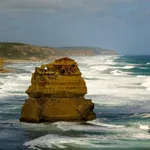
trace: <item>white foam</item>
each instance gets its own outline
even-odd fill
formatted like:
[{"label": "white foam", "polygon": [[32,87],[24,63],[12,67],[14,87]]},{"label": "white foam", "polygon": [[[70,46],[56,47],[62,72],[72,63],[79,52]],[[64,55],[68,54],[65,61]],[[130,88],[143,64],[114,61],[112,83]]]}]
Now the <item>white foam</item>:
[{"label": "white foam", "polygon": [[99,66],[106,65],[104,66],[109,65],[117,64],[113,61],[118,57],[114,56],[90,56],[89,60],[88,58],[87,60],[88,57],[73,57],[73,59],[75,59],[79,64],[83,63],[84,64],[88,64],[90,66],[95,66],[95,65]]},{"label": "white foam", "polygon": [[43,136],[28,142],[25,142],[23,145],[29,148],[34,149],[41,150],[43,148],[51,148],[55,149],[58,148],[62,149],[64,148],[68,148],[68,146],[72,145],[73,147],[88,148],[86,147],[90,148],[94,147],[97,148],[105,147],[100,144],[98,146],[97,144],[93,144],[93,139],[96,142],[100,141],[95,137],[75,137],[61,136],[53,134],[49,134],[44,136]]},{"label": "white foam", "polygon": [[31,79],[31,75],[29,74],[22,74],[24,75],[20,74],[22,75],[17,75],[18,77],[18,79],[23,80],[25,80],[30,81]]},{"label": "white foam", "polygon": [[20,123],[23,128],[27,128],[31,129],[40,130],[48,129],[52,126],[50,124],[38,123],[40,124],[34,123],[28,123],[22,122]]},{"label": "white foam", "polygon": [[[145,90],[145,88],[141,88],[140,84],[145,85],[147,81],[144,80],[148,78],[146,77],[139,77],[141,76],[136,77],[135,75],[130,75],[129,72],[124,72],[118,69],[117,66],[111,66],[115,57],[113,56],[94,56],[92,57],[76,57],[75,60],[81,65],[80,69],[83,75],[83,77],[87,78],[86,83],[89,95],[90,95],[94,96],[92,98],[93,102],[101,106],[127,106],[132,105],[136,106],[138,104],[144,105],[143,104],[138,102],[144,102],[149,100],[150,99],[149,88],[149,86],[146,87],[148,90]],[[23,94],[26,95],[25,92],[28,87],[31,83],[30,84],[31,78],[31,73],[21,73],[21,74],[14,75],[16,74],[11,74],[7,77],[9,78],[3,77],[0,79],[0,83],[2,79],[2,81],[3,85],[0,85],[1,90],[0,88],[1,97],[6,96]],[[33,67],[39,65],[39,63],[34,64],[28,63],[20,64],[12,64],[17,68],[25,68],[31,70],[35,68]],[[119,64],[120,62],[119,63],[115,62],[115,63]],[[111,69],[111,73],[110,71],[109,69]],[[128,65],[126,64],[123,66]],[[87,96],[88,99],[88,94]]]},{"label": "white foam", "polygon": [[[100,105],[101,106],[130,106],[135,106],[140,104],[143,105],[143,103],[138,103],[140,102],[147,101],[150,99],[150,95],[148,90],[145,90],[145,88],[141,88],[140,84],[144,81],[143,80],[142,78],[136,78],[136,76],[128,75],[118,75],[116,78],[116,75],[105,74],[101,74],[97,77],[101,77],[101,79],[97,80],[86,80],[87,90],[88,88],[88,94],[86,97],[88,98],[88,95],[94,95],[92,97],[93,102]],[[97,94],[98,96],[98,97],[96,96]]]},{"label": "white foam", "polygon": [[125,66],[124,65],[123,69],[130,69],[135,68],[135,66],[129,65]]},{"label": "white foam", "polygon": [[24,74],[16,74],[18,75],[12,74],[5,78],[3,78],[4,80],[3,79],[3,83],[4,84],[0,85],[1,90],[0,91],[1,95],[2,93],[1,97],[7,97],[11,95],[25,95],[25,92],[28,87],[31,83],[30,84],[31,76],[31,75],[27,73],[22,73]]},{"label": "white foam", "polygon": [[148,61],[147,65],[149,65],[150,63]]},{"label": "white foam", "polygon": [[96,132],[100,132],[102,130],[110,130],[108,129],[103,128],[105,127],[100,126],[86,125],[85,127],[85,125],[78,122],[79,123],[69,122],[56,122],[58,123],[53,123],[53,125],[58,126],[56,127],[64,131],[68,131],[72,130],[77,131],[85,131],[94,132],[92,131]]},{"label": "white foam", "polygon": [[137,75],[137,78],[146,78],[146,76],[141,75]]},{"label": "white foam", "polygon": [[[53,134],[49,134],[44,136],[39,137],[35,139],[24,143],[23,145],[29,148],[30,149],[36,149],[40,150],[43,148],[48,148],[55,149],[60,148],[58,149],[69,148],[69,146],[70,146],[78,148],[95,148],[104,148],[119,147],[121,146],[120,139],[134,139],[132,140],[139,139],[150,139],[150,134],[149,136],[148,132],[142,132],[142,133],[137,130],[136,130],[133,128],[121,128],[121,129],[117,131],[117,135],[115,134],[102,135],[88,134],[81,134],[80,132],[80,138],[78,135],[77,137],[73,136],[65,136]],[[111,144],[104,144],[108,142],[108,139]],[[113,127],[110,131],[111,134],[113,130]],[[117,146],[116,144],[117,141]],[[103,131],[102,129],[101,131]],[[103,144],[100,144],[101,143]]]},{"label": "white foam", "polygon": [[119,70],[114,70],[110,72],[112,75],[118,76],[127,75],[127,73]]},{"label": "white foam", "polygon": [[107,124],[102,122],[98,119],[91,121],[87,121],[87,124],[85,124],[78,122],[79,123],[71,122],[58,122],[51,124],[54,126],[55,126],[63,131],[72,131],[70,130],[76,131],[89,132],[96,132],[98,133],[102,131],[109,132],[123,132],[121,131],[126,129],[126,127],[122,125]]},{"label": "white foam", "polygon": [[146,77],[148,78],[140,85],[147,88],[147,90],[150,90],[150,77]]},{"label": "white foam", "polygon": [[77,129],[75,128],[78,127],[79,123],[77,122],[69,122],[59,121],[61,122],[56,122],[51,125],[53,125],[58,126],[56,127],[64,131],[68,131],[73,129]]},{"label": "white foam", "polygon": [[135,135],[134,138],[137,139],[150,139],[150,134],[139,133]]},{"label": "white foam", "polygon": [[94,66],[90,68],[95,69],[101,72],[108,70],[108,66]]},{"label": "white foam", "polygon": [[92,121],[88,121],[86,122],[94,125],[102,126],[102,127],[115,128],[124,128],[126,126],[120,125],[107,124],[99,121],[99,119],[97,119]]},{"label": "white foam", "polygon": [[140,127],[138,128],[145,130],[149,130],[150,129],[148,125],[140,125]]}]

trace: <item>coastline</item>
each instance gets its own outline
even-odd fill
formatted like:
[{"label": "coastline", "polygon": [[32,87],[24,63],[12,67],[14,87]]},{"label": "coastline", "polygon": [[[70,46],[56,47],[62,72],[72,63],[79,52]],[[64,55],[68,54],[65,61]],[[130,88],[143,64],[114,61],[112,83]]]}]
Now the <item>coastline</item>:
[{"label": "coastline", "polygon": [[34,60],[26,60],[12,59],[4,59],[3,62],[6,63],[21,63],[28,62],[32,62],[36,61],[35,62],[39,60],[34,61],[36,60],[32,61]]},{"label": "coastline", "polygon": [[67,56],[52,56],[47,59],[32,59],[28,60],[22,59],[3,59],[3,62],[6,63],[22,63],[33,62],[46,61],[50,61],[48,60],[53,61],[55,59],[61,58],[64,57],[69,57]]}]

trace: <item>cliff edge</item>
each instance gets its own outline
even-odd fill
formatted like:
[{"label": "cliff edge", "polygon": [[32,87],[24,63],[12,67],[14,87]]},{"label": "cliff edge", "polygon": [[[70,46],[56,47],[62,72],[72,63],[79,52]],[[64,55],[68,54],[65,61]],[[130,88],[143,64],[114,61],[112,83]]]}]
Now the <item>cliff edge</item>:
[{"label": "cliff edge", "polygon": [[37,46],[21,43],[4,43],[0,42],[0,57],[4,58],[2,59],[17,60],[24,60],[35,61],[44,60],[48,60],[54,57],[54,58],[60,56],[58,57],[78,56],[86,56],[103,55],[118,55],[115,51],[111,50],[101,49],[103,48],[87,47],[62,47],[58,48],[50,47],[45,47]]}]

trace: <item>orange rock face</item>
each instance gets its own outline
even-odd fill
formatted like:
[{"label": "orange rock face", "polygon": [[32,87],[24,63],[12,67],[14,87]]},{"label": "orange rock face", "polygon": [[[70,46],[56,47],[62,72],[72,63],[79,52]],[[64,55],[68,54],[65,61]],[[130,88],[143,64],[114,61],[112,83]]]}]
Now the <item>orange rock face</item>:
[{"label": "orange rock face", "polygon": [[0,70],[3,70],[3,60],[4,59],[0,58]]},{"label": "orange rock face", "polygon": [[0,58],[0,73],[8,73],[9,71],[10,70],[5,70],[3,67],[3,60],[4,59]]},{"label": "orange rock face", "polygon": [[87,92],[87,88],[85,82],[81,76],[81,73],[76,62],[74,60],[67,58],[64,58],[56,60],[55,61],[49,64],[43,65],[40,67],[35,69],[35,71],[32,76],[31,85],[26,92],[29,96],[29,99],[26,100],[24,105],[23,106],[20,121],[27,122],[44,122],[49,121],[47,122],[56,121],[82,121],[91,120],[95,119],[96,115],[93,111],[94,107],[94,105],[91,100],[87,100],[83,97]]}]

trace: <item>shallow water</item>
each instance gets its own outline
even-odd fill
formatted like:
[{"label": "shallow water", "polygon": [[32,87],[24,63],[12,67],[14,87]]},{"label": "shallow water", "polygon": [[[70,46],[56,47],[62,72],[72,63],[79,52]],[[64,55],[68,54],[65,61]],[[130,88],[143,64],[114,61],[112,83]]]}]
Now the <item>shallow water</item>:
[{"label": "shallow water", "polygon": [[150,56],[96,56],[92,57],[73,57],[78,62],[82,75],[86,82],[88,89],[88,93],[85,97],[92,99],[95,104],[95,111],[97,116],[97,120],[89,121],[85,123],[63,122],[34,124],[22,123],[18,120],[20,116],[21,108],[27,96],[25,92],[30,84],[31,75],[36,66],[40,66],[43,62],[35,63],[21,63],[7,64],[7,68],[13,69],[14,68],[17,72],[6,74],[0,74],[0,150],[34,149],[41,150],[57,149],[74,150],[129,150],[150,150],[150,73]]}]

